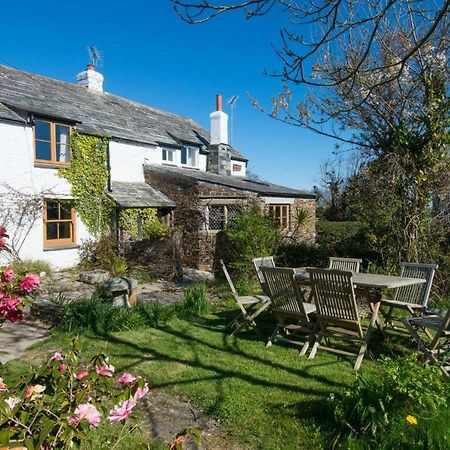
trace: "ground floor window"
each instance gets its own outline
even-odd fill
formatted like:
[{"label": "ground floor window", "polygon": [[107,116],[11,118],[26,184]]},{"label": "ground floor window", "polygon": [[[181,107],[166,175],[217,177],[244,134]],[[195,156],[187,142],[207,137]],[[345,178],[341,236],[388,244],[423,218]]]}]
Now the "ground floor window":
[{"label": "ground floor window", "polygon": [[203,229],[207,230],[218,231],[223,229],[233,221],[233,219],[237,212],[241,210],[240,206],[236,204],[231,204],[227,205],[209,205],[205,207],[204,216]]},{"label": "ground floor window", "polygon": [[44,203],[44,246],[52,246],[69,245],[75,243],[75,226],[76,216],[74,208],[67,202],[58,200],[46,200]]},{"label": "ground floor window", "polygon": [[273,218],[276,223],[279,224],[280,229],[285,230],[289,228],[290,204],[270,204],[269,207],[269,211]]}]

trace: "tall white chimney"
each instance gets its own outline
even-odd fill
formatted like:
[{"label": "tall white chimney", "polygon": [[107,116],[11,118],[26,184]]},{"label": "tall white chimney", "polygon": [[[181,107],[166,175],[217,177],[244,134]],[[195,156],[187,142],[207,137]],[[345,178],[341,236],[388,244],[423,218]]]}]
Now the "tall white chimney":
[{"label": "tall white chimney", "polygon": [[211,145],[220,144],[228,144],[228,115],[222,111],[222,95],[217,93],[216,98],[216,111],[210,114],[211,126]]},{"label": "tall white chimney", "polygon": [[79,85],[87,87],[90,90],[98,92],[103,92],[103,84],[104,78],[102,74],[96,71],[94,65],[88,64],[85,70],[81,72],[77,75],[77,82]]}]

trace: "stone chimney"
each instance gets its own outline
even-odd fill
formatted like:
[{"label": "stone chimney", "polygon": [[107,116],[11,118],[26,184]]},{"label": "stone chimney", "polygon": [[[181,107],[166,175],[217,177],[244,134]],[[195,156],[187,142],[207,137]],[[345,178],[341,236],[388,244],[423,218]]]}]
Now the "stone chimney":
[{"label": "stone chimney", "polygon": [[217,93],[216,98],[216,111],[210,114],[211,126],[211,145],[220,144],[228,144],[228,115],[222,111],[222,95]]},{"label": "stone chimney", "polygon": [[85,70],[81,72],[77,75],[77,82],[79,85],[87,87],[89,90],[97,92],[103,92],[103,84],[104,78],[102,74],[96,71],[94,65],[88,64]]}]

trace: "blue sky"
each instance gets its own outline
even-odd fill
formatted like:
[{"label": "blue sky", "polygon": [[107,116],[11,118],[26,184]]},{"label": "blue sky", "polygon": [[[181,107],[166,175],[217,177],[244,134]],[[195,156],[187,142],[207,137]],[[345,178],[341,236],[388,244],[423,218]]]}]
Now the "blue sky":
[{"label": "blue sky", "polygon": [[247,21],[241,13],[221,17],[203,25],[187,25],[174,14],[169,0],[107,0],[72,3],[50,0],[33,1],[25,0],[20,2],[5,2],[2,6],[0,25],[0,63],[42,75],[73,82],[77,73],[83,69],[88,61],[86,46],[94,45],[102,51],[105,60],[99,70],[105,75],[105,90],[158,108],[191,117],[209,130],[209,113],[214,110],[216,93],[221,92],[226,100],[237,94],[239,98],[235,111],[233,145],[249,158],[251,171],[270,181],[297,188],[312,189],[313,185],[319,183],[319,165],[333,152],[334,142],[309,131],[287,125],[269,118],[254,108],[246,96],[247,91],[260,102],[270,105],[270,97],[280,91],[280,81],[263,76],[263,69],[277,70],[279,62],[270,45],[278,42],[278,28],[286,19],[282,13],[269,14],[265,17]]}]

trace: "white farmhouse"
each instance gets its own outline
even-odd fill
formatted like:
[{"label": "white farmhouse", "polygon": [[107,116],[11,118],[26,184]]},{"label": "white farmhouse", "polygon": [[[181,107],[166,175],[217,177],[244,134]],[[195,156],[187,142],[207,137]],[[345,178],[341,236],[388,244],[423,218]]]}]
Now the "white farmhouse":
[{"label": "white farmhouse", "polygon": [[[77,83],[66,83],[0,65],[0,221],[13,216],[16,223],[7,223],[10,233],[15,235],[18,254],[23,259],[38,259],[48,261],[56,268],[70,267],[77,263],[79,245],[92,237],[69,201],[72,197],[71,184],[57,175],[59,168],[69,166],[71,157],[70,134],[75,130],[84,134],[107,137],[109,141],[107,163],[110,178],[105,188],[118,208],[157,208],[161,217],[170,217],[170,224],[177,226],[177,205],[185,194],[195,194],[205,219],[194,238],[189,239],[191,245],[197,245],[197,252],[186,251],[187,264],[204,268],[211,266],[211,254],[205,255],[205,236],[213,237],[230,219],[232,210],[242,199],[257,198],[265,208],[271,211],[283,230],[295,232],[295,215],[298,207],[307,208],[314,215],[315,199],[313,194],[251,179],[246,176],[247,160],[235,149],[228,145],[228,117],[222,110],[222,97],[217,95],[216,110],[211,115],[211,134],[193,120],[163,111],[103,91],[103,77],[91,64],[77,76]],[[10,212],[35,198],[41,200],[32,218],[22,220]],[[302,238],[314,241],[314,219]]]}]

